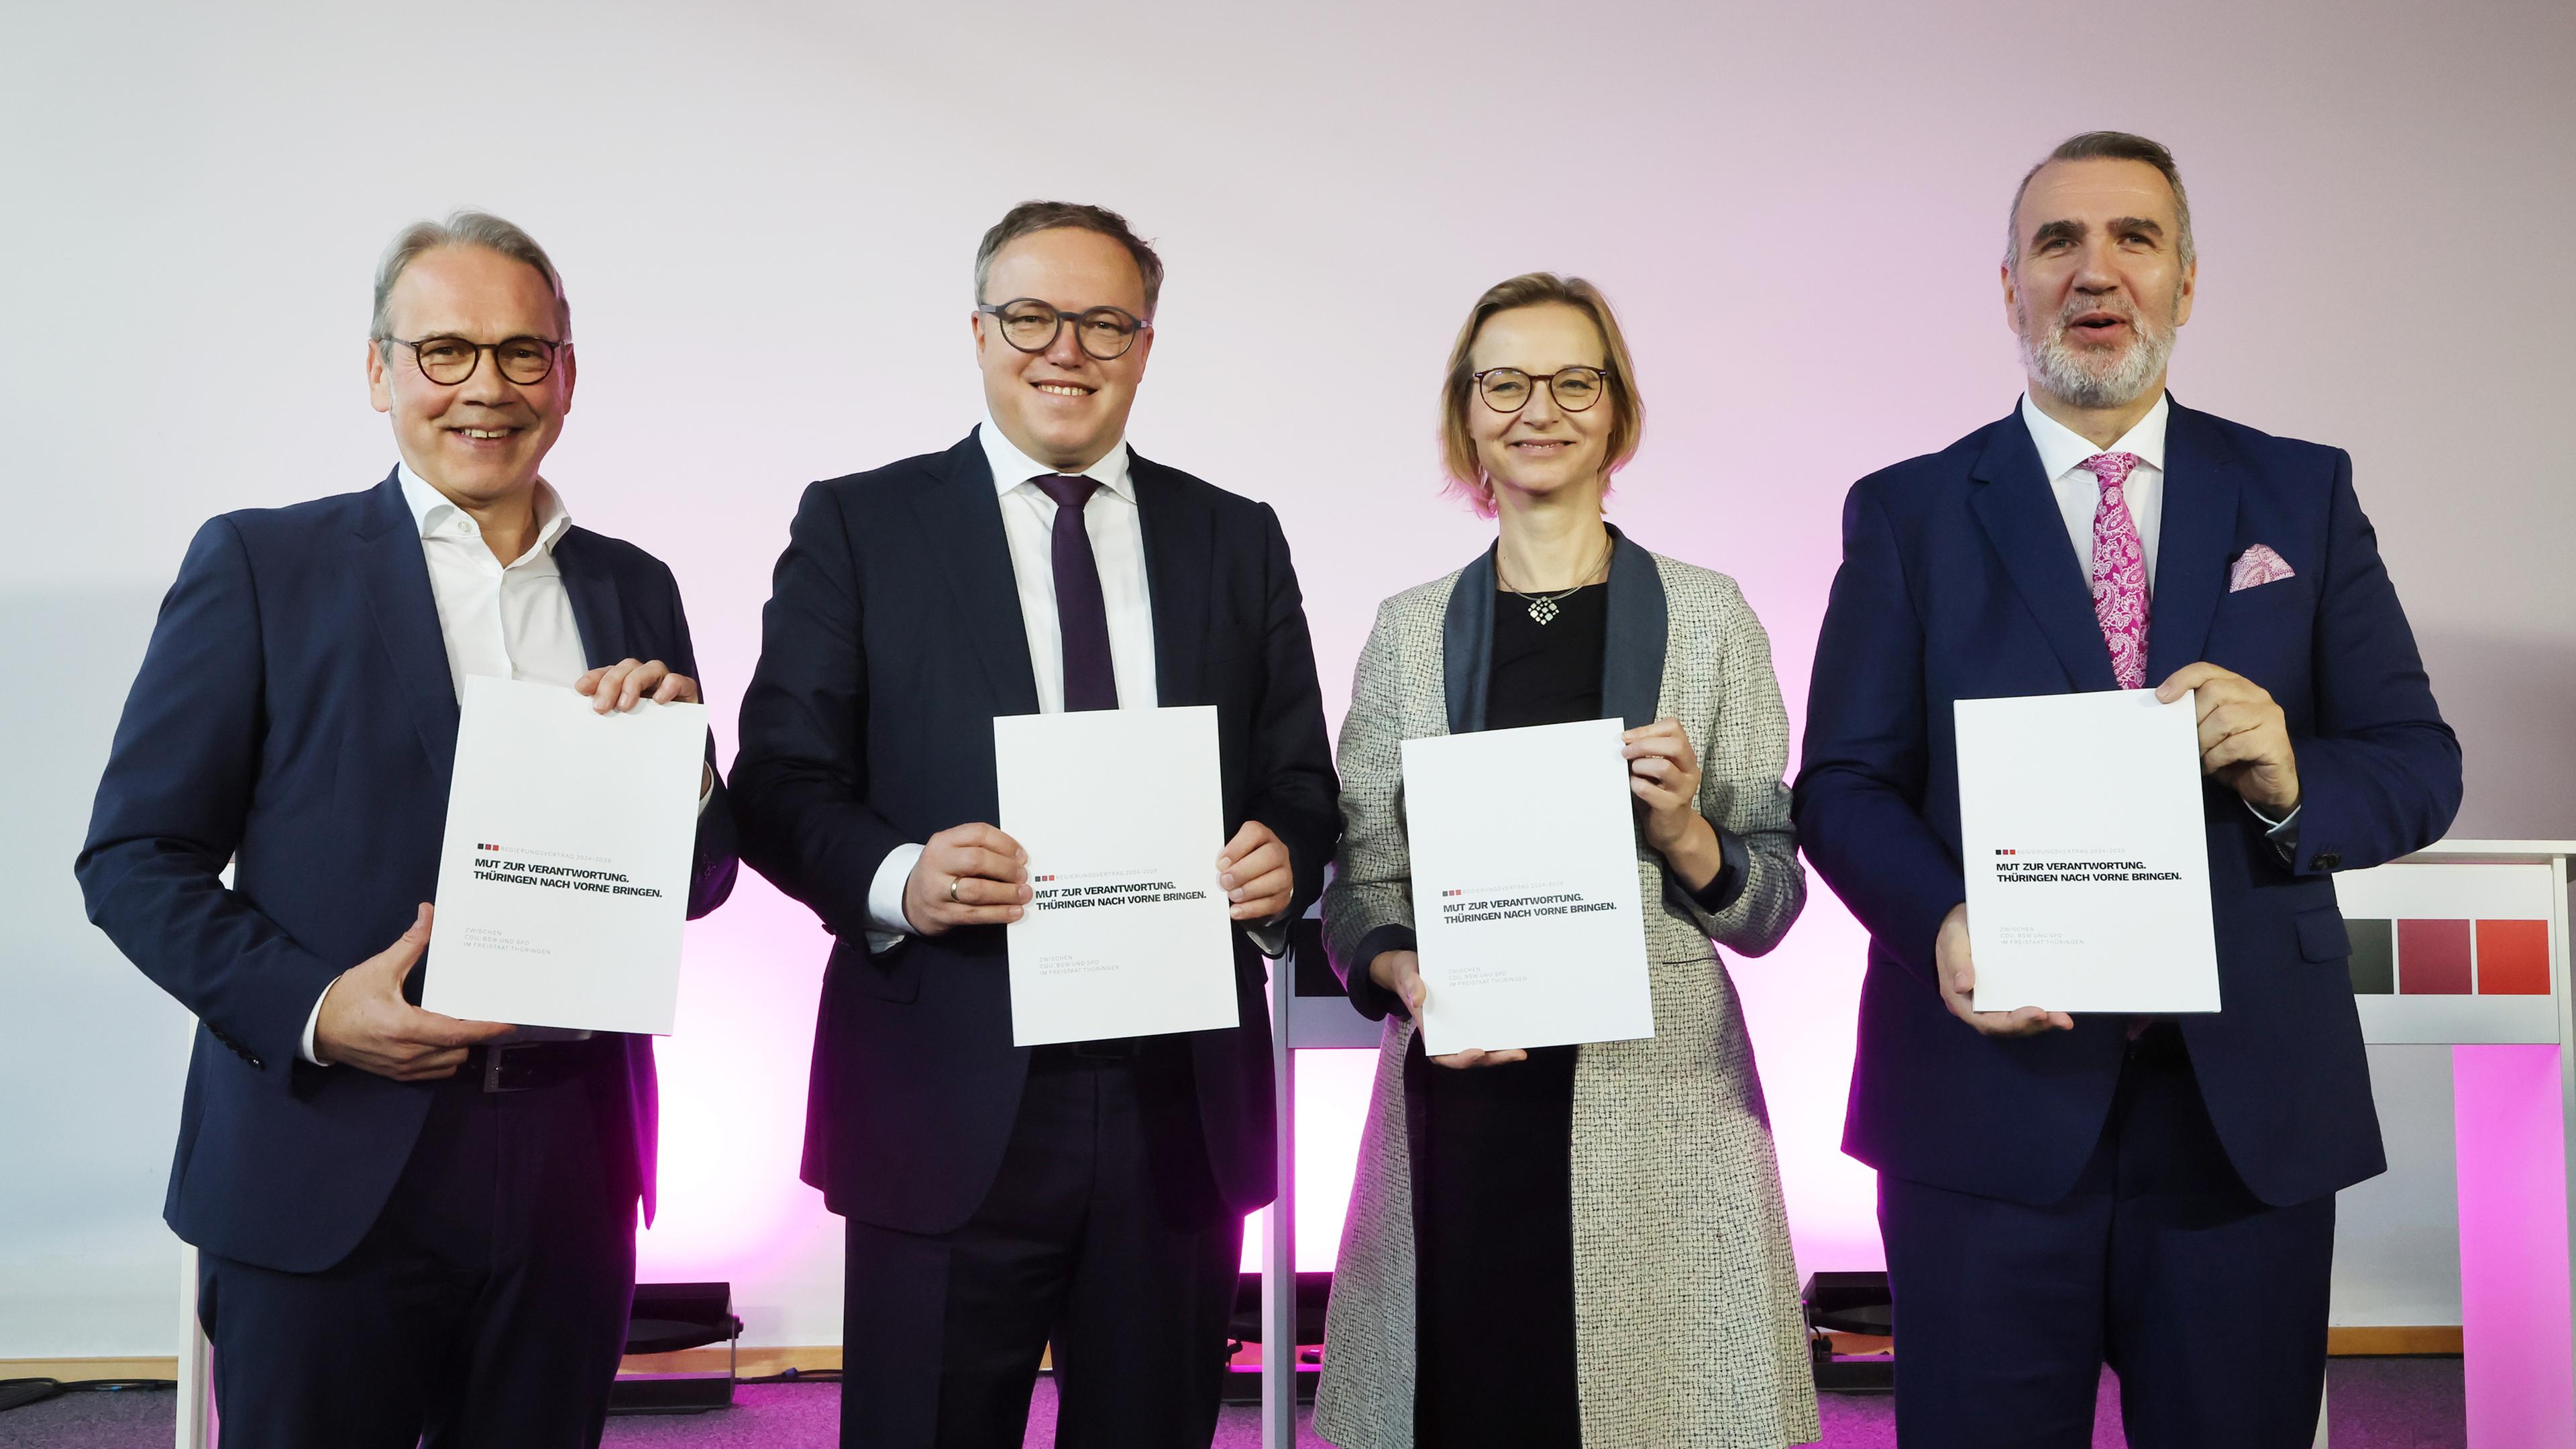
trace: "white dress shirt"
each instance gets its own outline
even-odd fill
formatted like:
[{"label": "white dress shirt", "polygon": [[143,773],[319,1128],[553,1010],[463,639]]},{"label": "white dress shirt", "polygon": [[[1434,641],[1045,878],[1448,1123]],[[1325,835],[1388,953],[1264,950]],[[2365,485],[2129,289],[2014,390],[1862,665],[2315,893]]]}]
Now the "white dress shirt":
[{"label": "white dress shirt", "polygon": [[2098,454],[2128,452],[2142,461],[2131,471],[2124,488],[2125,503],[2138,531],[2151,599],[2157,570],[2169,400],[2161,395],[2146,415],[2109,448],[2098,447],[2040,410],[2026,393],[2020,410],[2050,484],[2089,587],[2091,577],[2095,520],[2102,490],[2097,477],[2080,465]]},{"label": "white dress shirt", "polygon": [[[1130,472],[1130,451],[1123,438],[1081,474],[1101,484],[1084,508],[1084,523],[1101,581],[1115,681],[1121,708],[1153,708],[1159,705],[1151,605],[1147,582],[1141,518]],[[1057,504],[1031,480],[1057,473],[1017,450],[988,415],[977,431],[997,492],[1041,713],[1058,713],[1064,710],[1062,643],[1052,559],[1052,540]],[[888,949],[912,929],[904,913],[902,892],[924,846],[908,843],[890,851],[870,883],[868,945],[873,952]]]},{"label": "white dress shirt", "polygon": [[[2102,490],[2097,476],[2081,466],[2088,458],[2105,453],[2128,453],[2140,459],[2124,484],[2124,500],[2139,534],[2150,598],[2149,638],[2153,629],[2152,599],[2158,565],[2167,426],[2170,415],[2169,395],[2161,394],[2149,412],[2108,448],[2099,447],[2040,410],[2026,392],[2019,409],[2050,484],[2088,589],[2092,580],[2094,524]],[[2295,860],[2297,807],[2277,822],[2247,801],[2247,807],[2267,828],[2267,836],[2286,862]],[[2148,688],[2162,682],[2149,679]]]},{"label": "white dress shirt", "polygon": [[568,686],[590,668],[566,588],[551,549],[572,524],[556,491],[541,479],[535,486],[536,539],[518,559],[504,566],[494,555],[475,520],[404,466],[400,471],[401,489],[418,526],[454,689],[461,704],[465,677],[480,675]]},{"label": "white dress shirt", "polygon": [[[538,529],[534,544],[506,567],[496,558],[473,518],[421,479],[405,463],[399,470],[400,485],[419,532],[454,691],[460,702],[467,675],[483,675],[569,686],[590,668],[566,587],[550,551],[571,524],[557,493],[540,479],[533,498]],[[302,1057],[319,1065],[315,1035],[327,986],[308,1017],[301,1044]]]}]

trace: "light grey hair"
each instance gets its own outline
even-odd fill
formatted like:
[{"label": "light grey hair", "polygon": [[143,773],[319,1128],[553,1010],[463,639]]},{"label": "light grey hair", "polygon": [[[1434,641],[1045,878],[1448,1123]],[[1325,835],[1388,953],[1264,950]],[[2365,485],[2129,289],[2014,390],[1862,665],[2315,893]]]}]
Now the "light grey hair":
[{"label": "light grey hair", "polygon": [[495,215],[475,210],[457,210],[443,221],[419,220],[401,230],[386,249],[375,271],[373,309],[369,335],[389,357],[389,297],[398,279],[413,261],[430,250],[453,246],[479,247],[531,266],[543,277],[556,303],[558,341],[570,339],[570,309],[558,271],[542,247],[520,227]]},{"label": "light grey hair", "polygon": [[1001,249],[1016,239],[1044,230],[1069,228],[1095,232],[1120,243],[1127,249],[1139,270],[1143,286],[1145,320],[1152,320],[1164,275],[1163,263],[1152,247],[1135,233],[1122,215],[1106,208],[1084,204],[1049,201],[1027,201],[1016,206],[984,234],[976,254],[974,276],[976,303],[983,306],[991,262]]},{"label": "light grey hair", "polygon": [[2032,179],[2046,166],[2055,162],[2097,159],[2140,161],[2157,169],[2168,182],[2176,201],[2177,251],[2183,269],[2188,270],[2196,259],[2189,202],[2175,159],[2168,148],[2151,139],[2130,133],[2106,130],[2083,133],[2062,142],[2026,172],[2014,194],[2007,216],[2007,243],[2004,260],[2007,269],[2018,264],[2022,240],[2018,232],[2018,209]]}]

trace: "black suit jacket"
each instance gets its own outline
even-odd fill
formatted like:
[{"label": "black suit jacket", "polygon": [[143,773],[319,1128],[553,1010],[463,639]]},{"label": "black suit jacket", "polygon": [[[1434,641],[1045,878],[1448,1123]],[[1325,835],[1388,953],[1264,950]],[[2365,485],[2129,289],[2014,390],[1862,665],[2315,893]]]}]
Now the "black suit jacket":
[{"label": "black suit jacket", "polygon": [[[227,1257],[285,1271],[316,1272],[341,1260],[374,1222],[412,1150],[436,1087],[301,1062],[298,1045],[315,1002],[339,972],[389,947],[434,895],[459,714],[420,536],[395,474],[367,491],[216,517],[200,530],[167,597],[116,735],[76,870],[90,916],[140,969],[199,1018],[165,1216],[182,1239]],[[695,678],[690,633],[670,569],[636,547],[575,526],[553,548],[589,662],[654,657]],[[617,1070],[592,1080],[608,1160],[651,1214],[657,1093],[650,1037],[624,1036]],[[722,781],[700,817],[687,913],[696,918],[723,901],[736,875],[732,820]],[[406,993],[438,968],[435,940]]]},{"label": "black suit jacket", "polygon": [[[835,938],[821,995],[803,1172],[836,1212],[899,1231],[944,1232],[964,1224],[991,1188],[1017,1110],[1029,1052],[1013,1045],[1004,929],[993,926],[908,938],[880,955],[867,950],[869,886],[888,852],[945,828],[999,817],[992,719],[1040,708],[998,498],[980,443],[973,435],[951,449],[808,487],[776,571],[758,668],[743,703],[734,787],[746,862],[814,911]],[[1336,791],[1303,604],[1284,538],[1271,509],[1137,456],[1131,467],[1142,523],[1161,706],[1216,706],[1227,831],[1259,819],[1285,842],[1295,866],[1294,916],[1315,898],[1338,833]],[[1239,930],[1233,952],[1241,1026],[1189,1035],[1200,1117],[1217,1191],[1229,1207],[1248,1212],[1275,1196],[1274,1123],[1262,956]]]}]

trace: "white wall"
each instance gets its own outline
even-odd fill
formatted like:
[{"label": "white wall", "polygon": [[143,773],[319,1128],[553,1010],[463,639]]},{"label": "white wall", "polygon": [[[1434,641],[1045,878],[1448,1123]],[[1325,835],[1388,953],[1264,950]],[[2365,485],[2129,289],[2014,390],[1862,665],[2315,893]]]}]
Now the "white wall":
[{"label": "white wall", "polygon": [[[2204,272],[2174,385],[2190,404],[2346,447],[2470,762],[2462,834],[2576,835],[2576,775],[2560,743],[2576,694],[2576,591],[2560,559],[2576,515],[2566,448],[2576,13],[2559,0],[2442,8],[2326,0],[2109,9],[1973,0],[1941,6],[1189,5],[466,4],[422,8],[269,4],[16,6],[0,19],[0,481],[0,628],[17,708],[0,728],[13,807],[0,858],[0,1356],[169,1351],[168,1246],[156,1219],[187,1021],[81,922],[68,871],[109,727],[185,538],[206,514],[363,486],[393,455],[358,378],[371,261],[400,223],[471,203],[527,224],[567,271],[584,359],[580,404],[549,470],[580,519],[666,557],[684,580],[726,749],[771,563],[801,483],[953,441],[978,407],[962,322],[973,240],[1011,202],[1046,194],[1115,204],[1162,244],[1173,273],[1135,436],[1142,450],[1279,505],[1303,570],[1333,713],[1375,599],[1465,558],[1482,529],[1436,497],[1431,437],[1437,367],[1460,313],[1484,284],[1531,266],[1591,274],[1623,307],[1652,414],[1616,516],[1655,547],[1736,573],[1770,626],[1794,714],[1834,556],[1838,500],[1849,479],[2003,414],[2018,383],[1993,284],[2003,208],[2019,170],[2065,133],[2116,124],[2171,142],[2193,187]],[[732,1277],[760,1342],[835,1340],[837,1226],[792,1179],[820,933],[754,880],[693,936],[681,1036],[670,1043],[670,1211],[645,1248],[648,1275]],[[1836,1154],[1860,937],[1828,897],[1777,955],[1739,968],[1771,1092],[1802,1256],[1810,1268],[1873,1263],[1868,1175]],[[2439,1311],[2444,1174],[2425,1168],[2381,1186],[2344,1287],[2352,1313]]]}]

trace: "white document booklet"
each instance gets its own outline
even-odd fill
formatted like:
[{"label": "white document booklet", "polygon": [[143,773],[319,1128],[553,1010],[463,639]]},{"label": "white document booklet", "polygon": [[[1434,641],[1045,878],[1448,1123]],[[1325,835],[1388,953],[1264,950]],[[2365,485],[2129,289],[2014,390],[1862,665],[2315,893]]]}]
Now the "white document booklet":
[{"label": "white document booklet", "polygon": [[2152,691],[2130,690],[1954,702],[1968,924],[1975,971],[1974,1005],[1980,1012],[2034,1006],[2053,1011],[2141,1014],[2212,1012],[2220,1008],[2195,697],[2159,705]]},{"label": "white document booklet", "polygon": [[1416,933],[1426,997],[1421,1024],[1426,1052],[1437,1055],[1472,1049],[1496,1050],[1652,1037],[1654,1026],[1623,721],[1609,719],[1408,740],[1401,747]]},{"label": "white document booklet", "polygon": [[1027,852],[1033,900],[1021,920],[1006,927],[1015,1044],[1025,1046],[1204,1030],[1238,1026],[1230,909],[1215,862],[1226,843],[1215,708],[1199,707],[1103,710],[997,717],[994,726],[1002,830]]},{"label": "white document booklet", "polygon": [[641,703],[632,712],[597,713],[589,698],[565,687],[470,675],[465,684],[422,1006],[449,1016],[536,1026],[668,1035],[673,1027],[707,727],[704,705]]}]

